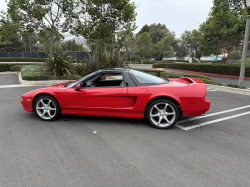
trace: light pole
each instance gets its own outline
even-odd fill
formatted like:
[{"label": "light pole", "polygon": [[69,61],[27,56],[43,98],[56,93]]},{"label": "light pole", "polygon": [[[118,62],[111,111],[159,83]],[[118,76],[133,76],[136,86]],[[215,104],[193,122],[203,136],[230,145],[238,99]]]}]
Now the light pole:
[{"label": "light pole", "polygon": [[243,85],[244,83],[245,74],[246,62],[247,55],[248,43],[249,38],[250,24],[250,0],[246,0],[248,14],[247,17],[246,27],[245,34],[244,44],[242,57],[241,70],[240,74],[239,85]]}]

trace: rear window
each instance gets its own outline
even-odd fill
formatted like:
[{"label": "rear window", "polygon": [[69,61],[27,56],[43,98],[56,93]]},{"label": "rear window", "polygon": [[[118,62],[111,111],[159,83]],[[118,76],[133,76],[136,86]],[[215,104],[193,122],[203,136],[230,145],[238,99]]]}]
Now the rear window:
[{"label": "rear window", "polygon": [[138,71],[134,71],[136,70],[132,71],[133,74],[137,81],[141,84],[161,84],[167,81],[159,77],[145,73]]}]

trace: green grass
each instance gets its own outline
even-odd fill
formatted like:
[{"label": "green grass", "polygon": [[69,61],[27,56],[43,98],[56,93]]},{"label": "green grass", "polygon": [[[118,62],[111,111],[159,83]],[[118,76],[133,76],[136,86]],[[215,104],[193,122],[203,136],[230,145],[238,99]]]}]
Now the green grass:
[{"label": "green grass", "polygon": [[[247,58],[246,63],[247,66],[250,66],[250,58]],[[241,60],[238,61],[234,64],[241,65],[242,60],[241,62]]]}]

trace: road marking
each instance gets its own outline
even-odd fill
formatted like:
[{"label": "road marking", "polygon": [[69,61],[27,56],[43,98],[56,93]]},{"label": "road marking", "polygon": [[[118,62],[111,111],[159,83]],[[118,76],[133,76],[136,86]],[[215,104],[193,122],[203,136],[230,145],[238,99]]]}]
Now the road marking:
[{"label": "road marking", "polygon": [[179,124],[187,122],[192,121],[199,119],[205,118],[213,116],[222,114],[231,112],[244,109],[249,108],[250,108],[250,105],[246,105],[248,106],[245,106],[233,109],[228,110],[215,113],[209,114],[204,116],[200,116],[184,120],[178,122],[177,125],[179,125]]},{"label": "road marking", "polygon": [[182,129],[187,131],[190,130],[204,126],[215,123],[227,120],[234,118],[235,118],[246,115],[250,114],[250,110],[249,112],[247,112],[231,116],[222,118],[215,120],[210,121],[203,123],[188,127],[184,127],[179,125],[175,125],[178,127]]},{"label": "road marking", "polygon": [[[30,87],[35,86],[35,85],[4,85],[0,85],[0,88],[9,88],[22,87]],[[38,86],[42,87],[44,85],[36,85],[36,86]]]},{"label": "road marking", "polygon": [[207,92],[214,92],[218,90],[216,90],[207,90]]}]

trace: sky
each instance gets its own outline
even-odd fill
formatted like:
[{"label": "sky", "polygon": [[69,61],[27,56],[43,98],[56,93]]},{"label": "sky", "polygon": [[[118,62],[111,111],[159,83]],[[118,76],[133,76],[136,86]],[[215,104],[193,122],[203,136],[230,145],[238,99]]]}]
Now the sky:
[{"label": "sky", "polygon": [[[211,0],[133,0],[138,7],[137,10],[137,16],[136,23],[138,27],[136,33],[146,24],[151,25],[149,24],[158,23],[165,24],[168,29],[175,32],[178,37],[187,30],[190,31],[194,29],[198,29],[200,24],[204,22],[206,19],[213,4]],[[0,10],[7,10],[7,6],[5,0],[0,0]]]}]

